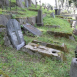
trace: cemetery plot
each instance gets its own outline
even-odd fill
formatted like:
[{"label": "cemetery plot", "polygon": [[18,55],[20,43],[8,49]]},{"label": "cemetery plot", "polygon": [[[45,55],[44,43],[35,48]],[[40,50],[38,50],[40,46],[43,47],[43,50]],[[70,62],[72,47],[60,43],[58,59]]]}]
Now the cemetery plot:
[{"label": "cemetery plot", "polygon": [[52,35],[52,34],[56,37],[63,37],[68,38],[73,35],[69,33],[67,33],[57,32],[51,31],[47,31],[47,33]]},{"label": "cemetery plot", "polygon": [[28,24],[23,25],[23,29],[24,27],[25,31],[28,31],[33,34],[37,36],[38,36],[42,35],[42,32],[38,30],[38,29],[31,25],[27,23]]},{"label": "cemetery plot", "polygon": [[47,56],[53,59],[54,60],[58,60],[63,61],[65,59],[63,54],[65,54],[61,51],[56,49],[50,48],[49,47],[38,44],[34,43],[30,43],[24,47],[25,51],[24,51],[25,53],[27,48],[29,53],[29,50],[31,52],[32,51],[34,53],[38,53],[42,55],[43,56]]}]

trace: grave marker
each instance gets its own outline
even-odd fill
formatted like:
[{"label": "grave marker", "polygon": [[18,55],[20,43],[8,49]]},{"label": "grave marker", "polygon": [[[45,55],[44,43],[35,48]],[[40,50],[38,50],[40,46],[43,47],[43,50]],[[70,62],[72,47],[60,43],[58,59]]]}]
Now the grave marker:
[{"label": "grave marker", "polygon": [[37,26],[43,26],[43,22],[42,15],[42,10],[38,10],[38,17],[37,15],[36,20]]},{"label": "grave marker", "polygon": [[20,25],[17,20],[13,19],[10,19],[7,24],[6,26],[7,28],[7,33],[13,46],[14,47],[18,50],[25,45],[25,44],[22,32],[20,26]]},{"label": "grave marker", "polygon": [[28,24],[24,24],[23,27],[26,31],[27,30],[31,33],[37,36],[39,36],[43,33],[42,32],[38,30],[38,29],[31,25],[27,23]]}]

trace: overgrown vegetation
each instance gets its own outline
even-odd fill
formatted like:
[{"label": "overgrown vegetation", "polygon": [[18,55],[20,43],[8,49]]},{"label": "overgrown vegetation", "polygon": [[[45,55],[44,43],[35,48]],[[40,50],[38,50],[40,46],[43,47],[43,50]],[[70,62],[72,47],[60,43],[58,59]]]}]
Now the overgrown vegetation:
[{"label": "overgrown vegetation", "polygon": [[[61,38],[55,37],[52,35],[51,36],[45,32],[48,30],[62,32],[68,33],[72,33],[72,30],[69,23],[65,20],[60,18],[54,17],[56,18],[53,18],[48,15],[47,14],[47,18],[46,16],[43,20],[44,24],[45,25],[43,27],[39,27],[35,26],[42,31],[43,31],[43,34],[39,37],[35,36],[35,37],[28,36],[24,34],[24,40],[26,41],[26,45],[27,44],[33,40],[36,40],[48,43],[60,42],[60,44],[65,43],[65,44],[67,47],[69,51],[69,53],[65,53],[66,59],[67,60],[63,62],[57,61],[52,61],[52,59],[47,57],[39,58],[38,57],[33,55],[29,55],[25,53],[20,50],[21,51],[16,51],[15,49],[8,47],[4,46],[4,42],[3,37],[4,37],[4,33],[0,33],[0,69],[1,69],[7,74],[11,77],[71,77],[69,76],[70,66],[71,62],[73,57],[74,57],[75,46],[77,45],[77,42],[75,41],[70,40],[65,38]],[[37,15],[37,12],[31,11],[29,11],[29,10],[25,8],[26,9],[22,9],[17,7],[20,11],[18,11],[16,12],[23,13],[23,15],[20,15],[18,16],[18,14],[13,18],[16,18],[17,16],[19,17],[27,17]],[[46,25],[58,25],[61,27],[57,29],[53,28],[49,28],[45,26]],[[43,13],[44,13],[48,10],[44,10],[43,8]],[[15,10],[15,8],[11,8],[14,10]],[[52,12],[51,10],[49,13]],[[9,12],[9,9],[8,10]]]}]

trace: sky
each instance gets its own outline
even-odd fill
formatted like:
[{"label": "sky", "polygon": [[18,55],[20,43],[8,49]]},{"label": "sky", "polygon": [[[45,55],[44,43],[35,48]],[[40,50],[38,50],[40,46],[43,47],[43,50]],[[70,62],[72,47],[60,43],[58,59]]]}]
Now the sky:
[{"label": "sky", "polygon": [[[41,3],[48,3],[52,5],[53,6],[55,6],[55,0],[41,0]],[[37,0],[38,2],[40,1],[38,0]]]}]

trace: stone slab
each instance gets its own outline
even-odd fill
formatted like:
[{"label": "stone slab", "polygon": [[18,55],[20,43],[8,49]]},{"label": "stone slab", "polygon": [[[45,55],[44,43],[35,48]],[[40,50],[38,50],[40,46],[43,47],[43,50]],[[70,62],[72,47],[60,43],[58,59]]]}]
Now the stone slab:
[{"label": "stone slab", "polygon": [[24,47],[36,53],[38,52],[39,53],[43,55],[44,56],[50,57],[55,60],[58,60],[63,61],[64,59],[63,51],[62,53],[60,50],[52,49],[54,48],[49,48],[45,46],[33,43],[30,43]]},{"label": "stone slab", "polygon": [[23,27],[24,29],[29,31],[31,33],[37,36],[39,36],[43,33],[36,28],[30,24],[27,23],[23,25]]},{"label": "stone slab", "polygon": [[[64,43],[60,46],[60,45],[53,44],[42,42],[35,40],[33,40],[32,43],[38,44],[39,43],[41,45],[51,48],[59,50],[65,52],[63,53],[67,53],[68,52],[68,48],[67,47]],[[60,43],[59,42],[59,44],[60,44]]]}]

